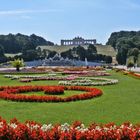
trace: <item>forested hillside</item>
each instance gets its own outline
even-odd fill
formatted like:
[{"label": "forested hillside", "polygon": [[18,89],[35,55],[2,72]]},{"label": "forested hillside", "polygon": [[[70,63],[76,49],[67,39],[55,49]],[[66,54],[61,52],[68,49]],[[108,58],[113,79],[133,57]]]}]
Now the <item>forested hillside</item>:
[{"label": "forested hillside", "polygon": [[106,44],[108,45],[112,45],[113,48],[117,50],[118,54],[117,52],[117,60],[119,64],[123,64],[130,63],[128,62],[130,57],[131,57],[131,63],[136,64],[140,63],[139,62],[140,52],[140,31],[119,31],[121,32],[116,32],[112,33]]},{"label": "forested hillside", "polygon": [[1,35],[0,36],[0,44],[3,48],[5,53],[18,53],[24,51],[22,50],[30,49],[34,49],[39,45],[53,45],[55,44],[49,41],[47,41],[43,38],[34,34],[33,34],[29,36],[18,33],[19,34],[13,35],[15,34]]}]

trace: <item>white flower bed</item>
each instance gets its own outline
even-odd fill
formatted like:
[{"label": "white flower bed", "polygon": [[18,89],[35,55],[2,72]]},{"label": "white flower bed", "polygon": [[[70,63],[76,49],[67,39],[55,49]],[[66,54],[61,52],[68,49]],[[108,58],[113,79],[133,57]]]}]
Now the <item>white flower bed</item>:
[{"label": "white flower bed", "polygon": [[29,75],[4,75],[5,78],[11,78],[11,80],[22,79],[28,79],[26,80],[30,79],[32,81],[49,80],[74,80],[79,77],[74,75],[62,76],[56,76],[56,74],[50,74],[48,75],[41,75],[43,76],[39,75],[41,76]]},{"label": "white flower bed", "polygon": [[[62,85],[67,85],[72,86],[70,85],[77,86],[96,86],[111,85],[119,83],[118,82],[118,80],[116,79],[100,78],[83,78],[79,80],[64,81],[59,81],[59,83],[57,84]],[[92,80],[97,80],[97,82],[95,81]]]}]

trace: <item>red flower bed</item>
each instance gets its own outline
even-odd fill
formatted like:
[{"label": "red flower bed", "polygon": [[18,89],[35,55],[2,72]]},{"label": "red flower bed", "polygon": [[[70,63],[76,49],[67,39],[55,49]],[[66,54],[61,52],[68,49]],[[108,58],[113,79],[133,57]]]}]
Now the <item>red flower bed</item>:
[{"label": "red flower bed", "polygon": [[128,72],[128,74],[135,77],[140,78],[140,74],[139,74],[132,72]]},{"label": "red flower bed", "polygon": [[49,87],[45,87],[44,90],[45,94],[49,94],[56,95],[63,94],[64,92],[64,87],[62,86],[53,86]]},{"label": "red flower bed", "polygon": [[[100,89],[94,88],[85,87],[79,86],[45,86],[13,86],[9,87],[7,86],[3,86],[5,87],[0,87],[0,98],[2,99],[16,101],[33,102],[68,102],[72,101],[83,100],[90,99],[95,97],[100,96],[102,95],[102,91]],[[50,96],[48,95],[41,96],[35,95],[27,96],[29,95],[23,95],[23,93],[30,92],[36,91],[34,92],[40,91],[44,91],[45,93],[54,94],[59,94],[64,92],[64,90],[73,90],[86,91],[86,93],[74,95],[66,97],[65,98],[51,95]]]},{"label": "red flower bed", "polygon": [[60,124],[55,125],[49,124],[44,124],[42,125],[33,121],[26,121],[25,123],[21,123],[16,119],[11,120],[9,124],[3,119],[0,116],[0,140],[136,140],[140,139],[140,125],[133,125],[129,123],[125,123],[119,126],[115,125],[114,123],[110,123],[105,125],[92,124],[88,127],[85,127],[82,123],[77,121],[71,125],[70,125],[66,123],[62,125]]}]

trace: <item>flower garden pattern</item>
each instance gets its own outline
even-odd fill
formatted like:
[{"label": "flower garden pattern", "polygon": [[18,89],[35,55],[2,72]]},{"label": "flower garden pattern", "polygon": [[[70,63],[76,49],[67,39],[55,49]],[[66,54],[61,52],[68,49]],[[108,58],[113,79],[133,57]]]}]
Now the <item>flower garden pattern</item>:
[{"label": "flower garden pattern", "polygon": [[[98,86],[111,85],[119,83],[118,82],[118,80],[116,79],[100,78],[81,78],[80,80],[76,80],[66,81],[59,81],[59,85],[66,85],[69,86],[67,85],[72,86]],[[95,81],[92,80],[97,80]]]},{"label": "flower garden pattern", "polygon": [[[103,94],[101,90],[96,88],[92,88],[79,86],[10,86],[12,87],[8,86],[7,87],[3,86],[5,87],[0,87],[0,99],[10,100],[12,101],[29,102],[67,102],[81,100],[91,99],[95,97],[101,96]],[[63,98],[55,95],[59,94],[63,94],[64,90],[73,90],[84,91],[86,92],[82,94],[78,94],[70,96]],[[25,93],[30,92],[36,92],[39,91],[44,91],[45,94],[50,94],[48,95],[41,96],[35,95],[30,95],[30,96],[25,94]]]}]

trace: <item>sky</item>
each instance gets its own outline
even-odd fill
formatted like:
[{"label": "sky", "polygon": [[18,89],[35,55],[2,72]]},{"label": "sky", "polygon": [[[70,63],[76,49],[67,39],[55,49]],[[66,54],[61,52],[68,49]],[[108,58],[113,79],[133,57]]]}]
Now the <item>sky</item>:
[{"label": "sky", "polygon": [[15,34],[17,33],[21,33],[29,35],[34,33],[35,34],[44,37],[45,39],[53,42],[59,44],[61,39],[72,39],[77,36],[82,37],[86,39],[97,39],[97,42],[104,44],[106,43],[111,33],[122,30],[133,30],[137,31],[140,30],[140,0],[0,0],[0,34],[7,34],[11,33]]}]

